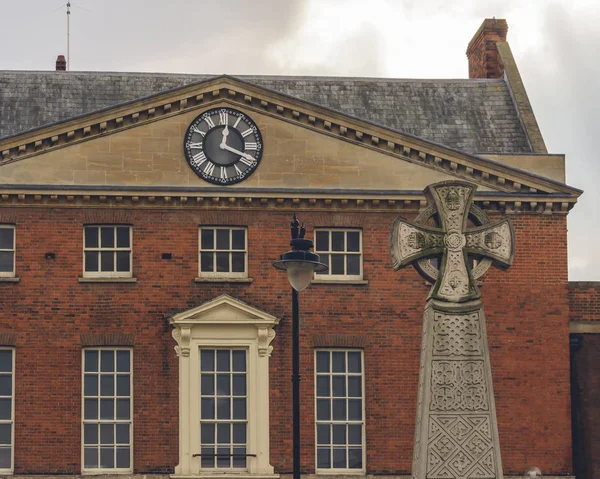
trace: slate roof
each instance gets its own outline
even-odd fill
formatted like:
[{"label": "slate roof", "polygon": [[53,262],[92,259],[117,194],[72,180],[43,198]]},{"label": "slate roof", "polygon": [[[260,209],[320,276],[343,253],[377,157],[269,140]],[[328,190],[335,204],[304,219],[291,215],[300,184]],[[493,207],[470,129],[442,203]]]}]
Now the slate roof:
[{"label": "slate roof", "polygon": [[[505,80],[471,80],[411,80],[364,78],[260,76],[236,76],[242,80],[397,130],[470,153],[527,153],[531,150]],[[143,97],[213,77],[204,75],[132,73],[0,71],[0,138]]]}]

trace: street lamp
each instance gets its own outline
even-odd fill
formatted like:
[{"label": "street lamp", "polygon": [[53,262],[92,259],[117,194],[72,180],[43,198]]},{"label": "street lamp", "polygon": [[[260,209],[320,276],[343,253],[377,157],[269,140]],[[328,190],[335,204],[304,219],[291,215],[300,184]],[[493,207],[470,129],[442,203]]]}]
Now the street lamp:
[{"label": "street lamp", "polygon": [[291,238],[290,245],[293,249],[281,255],[280,260],[273,263],[274,268],[286,271],[292,290],[292,370],[293,400],[293,479],[300,479],[300,384],[299,365],[300,361],[299,352],[299,317],[298,292],[302,291],[307,288],[315,272],[324,272],[328,270],[328,266],[319,262],[319,255],[309,251],[313,246],[313,241],[304,238],[305,230],[304,223],[299,229],[299,223],[294,212],[291,224]]}]

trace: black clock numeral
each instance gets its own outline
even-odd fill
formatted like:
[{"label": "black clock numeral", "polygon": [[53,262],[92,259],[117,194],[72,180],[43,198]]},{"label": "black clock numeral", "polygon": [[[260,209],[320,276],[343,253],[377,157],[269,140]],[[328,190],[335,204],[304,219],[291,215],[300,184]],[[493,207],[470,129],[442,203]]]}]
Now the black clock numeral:
[{"label": "black clock numeral", "polygon": [[210,116],[207,116],[205,119],[205,120],[208,125],[209,129],[214,128],[215,126],[215,124]]}]

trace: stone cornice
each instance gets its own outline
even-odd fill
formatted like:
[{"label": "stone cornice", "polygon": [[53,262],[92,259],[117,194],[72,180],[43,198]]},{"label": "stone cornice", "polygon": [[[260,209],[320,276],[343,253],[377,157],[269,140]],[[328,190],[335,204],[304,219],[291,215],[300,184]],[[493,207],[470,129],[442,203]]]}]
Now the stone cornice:
[{"label": "stone cornice", "polygon": [[180,114],[184,112],[204,109],[219,103],[224,103],[254,111],[355,144],[416,164],[460,178],[497,191],[520,194],[531,193],[564,193],[578,198],[582,191],[559,182],[545,178],[490,160],[462,152],[374,124],[229,77],[219,77],[210,80],[126,104],[4,139],[0,143],[0,165],[22,160],[43,153]]}]

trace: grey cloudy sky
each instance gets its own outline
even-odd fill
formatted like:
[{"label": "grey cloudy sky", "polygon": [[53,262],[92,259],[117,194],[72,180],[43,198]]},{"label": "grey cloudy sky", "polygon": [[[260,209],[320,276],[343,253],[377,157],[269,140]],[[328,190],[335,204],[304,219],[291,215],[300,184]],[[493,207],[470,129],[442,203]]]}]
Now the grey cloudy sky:
[{"label": "grey cloudy sky", "polygon": [[[567,154],[567,183],[586,190],[579,203],[568,216],[570,280],[600,280],[600,254],[597,240],[600,236],[600,161],[597,157],[596,135],[600,135],[600,93],[598,87],[600,72],[600,3],[596,0],[366,0],[73,0],[71,20],[71,70],[83,70],[250,74],[289,74],[419,78],[463,78],[467,76],[466,45],[485,17],[506,18],[509,24],[508,39],[525,84],[549,151]],[[57,53],[66,53],[66,29],[65,0],[0,0],[0,70],[52,70]]]}]

